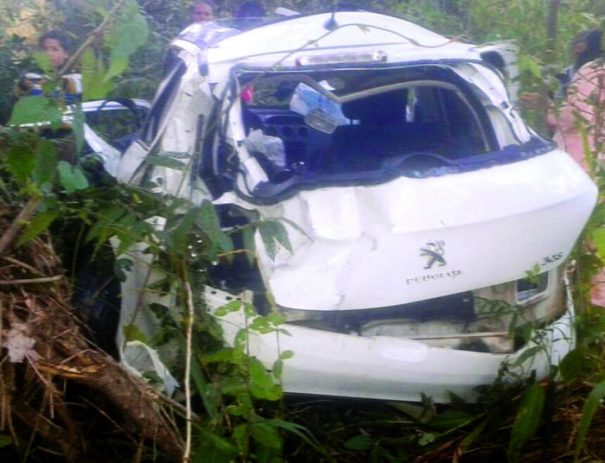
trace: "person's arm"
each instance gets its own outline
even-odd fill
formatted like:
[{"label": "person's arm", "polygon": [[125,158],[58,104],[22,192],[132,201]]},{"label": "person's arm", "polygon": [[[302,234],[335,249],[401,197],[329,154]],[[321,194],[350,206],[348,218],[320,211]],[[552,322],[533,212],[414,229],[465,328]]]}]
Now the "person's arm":
[{"label": "person's arm", "polygon": [[82,100],[82,79],[81,74],[77,73],[73,73],[71,74],[67,74],[62,77],[63,86],[63,90],[66,104],[72,104]]}]

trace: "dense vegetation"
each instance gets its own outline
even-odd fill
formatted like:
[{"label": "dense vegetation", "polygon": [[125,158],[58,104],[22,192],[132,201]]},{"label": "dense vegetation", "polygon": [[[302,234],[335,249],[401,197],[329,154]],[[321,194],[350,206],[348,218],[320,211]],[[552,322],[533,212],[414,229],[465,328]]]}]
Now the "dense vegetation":
[{"label": "dense vegetation", "polygon": [[[203,282],[203,270],[211,261],[240,252],[218,225],[218,220],[210,204],[185,209],[182,200],[154,196],[152,192],[120,186],[98,173],[94,158],[75,165],[64,162],[62,144],[38,137],[34,132],[2,127],[0,133],[0,255],[3,259],[2,281],[28,281],[0,292],[0,322],[30,326],[28,335],[46,333],[38,341],[50,352],[44,371],[26,367],[34,354],[24,347],[25,365],[7,362],[3,351],[0,382],[0,456],[28,461],[74,461],[94,455],[101,461],[178,461],[183,453],[196,462],[265,461],[401,462],[406,461],[527,461],[533,457],[549,461],[599,461],[605,459],[599,428],[605,425],[601,401],[605,397],[603,341],[605,316],[587,302],[591,270],[598,266],[604,210],[598,209],[585,234],[591,246],[579,245],[575,258],[582,277],[576,279],[576,305],[580,311],[578,347],[548,379],[538,384],[530,378],[514,385],[503,381],[485,389],[477,406],[454,399],[451,407],[436,406],[427,398],[423,404],[379,403],[354,400],[284,397],[279,384],[281,367],[291,354],[285,351],[270,375],[256,359],[246,356],[246,331],[233,349],[223,348],[215,323],[195,308],[204,306],[193,289]],[[0,3],[0,121],[8,121],[13,100],[13,83],[23,70],[35,66],[35,36],[52,27],[66,30],[83,45],[81,63],[88,97],[152,97],[160,77],[166,44],[188,21],[193,1],[119,0],[24,0]],[[181,354],[172,367],[189,386],[174,401],[145,388],[158,378],[150,377],[129,387],[129,397],[93,375],[100,371],[117,382],[126,381],[111,358],[87,354],[81,327],[69,314],[67,281],[52,279],[63,270],[53,257],[57,249],[71,284],[83,270],[73,252],[74,243],[102,264],[110,237],[118,237],[121,251],[136,243],[146,243],[165,275],[152,289],[174,297],[174,308],[157,304],[154,310],[162,325],[161,336],[151,341],[133,324],[125,335],[161,346],[176,346]],[[550,73],[567,65],[568,42],[577,31],[602,24],[605,9],[598,0],[545,1],[535,0],[438,0],[418,2],[376,0],[363,6],[407,18],[445,34],[479,42],[514,38],[519,44],[523,89],[541,92],[549,91]],[[24,99],[12,117],[58,122],[61,113],[50,103]],[[246,235],[259,228],[269,248],[275,242],[288,247],[288,239],[278,222],[258,222],[238,231]],[[250,331],[279,331],[280,316],[259,317],[250,307],[234,302],[224,310],[245,310],[250,318]],[[278,5],[309,12],[325,8],[325,2],[294,0],[286,3],[266,1],[267,10]],[[222,2],[219,17],[227,20],[240,2],[233,0]],[[171,226],[159,230],[147,219],[152,216],[163,216]],[[131,263],[125,258],[111,263],[118,277]],[[80,147],[82,135],[76,119],[72,143]],[[51,309],[61,320],[50,322],[43,314]],[[70,333],[59,344],[55,339],[64,333]],[[539,123],[541,114],[529,114]],[[597,171],[596,183],[605,181]]]}]

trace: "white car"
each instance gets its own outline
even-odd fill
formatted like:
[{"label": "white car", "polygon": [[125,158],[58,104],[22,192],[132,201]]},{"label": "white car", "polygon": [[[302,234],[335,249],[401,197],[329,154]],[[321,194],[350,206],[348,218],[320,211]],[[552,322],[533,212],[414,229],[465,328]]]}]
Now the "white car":
[{"label": "white car", "polygon": [[[137,184],[150,179],[167,194],[185,197],[194,205],[209,199],[228,216],[246,217],[238,211],[255,211],[261,218],[283,220],[293,250],[278,248],[275,256],[256,236],[257,264],[252,268],[241,262],[214,270],[215,283],[205,291],[206,302],[212,313],[235,297],[253,303],[259,313],[269,310],[268,293],[286,319],[287,336],[253,334],[250,351],[270,369],[281,349],[295,352],[284,365],[283,388],[291,392],[416,401],[425,393],[438,402],[448,401],[450,391],[470,401],[476,397],[475,387],[493,382],[503,363],[528,357],[517,370],[543,377],[573,346],[573,309],[565,279],[566,261],[595,204],[597,188],[570,156],[528,128],[513,107],[500,73],[485,60],[476,46],[454,41],[399,18],[365,12],[338,12],[293,17],[242,32],[212,24],[192,26],[172,43],[171,67],[155,98],[142,136],[124,154],[117,169],[118,180]],[[135,269],[123,288],[122,310],[131,313],[139,295],[146,267]],[[190,160],[194,171],[185,173],[145,161],[147,156],[180,153]],[[243,312],[218,317],[228,344],[245,322]],[[515,335],[515,328],[529,324],[536,329],[531,341]]]},{"label": "white car", "polygon": [[[117,99],[94,100],[81,103],[81,108],[84,118],[83,128],[85,144],[83,150],[83,156],[94,152],[101,157],[104,167],[110,174],[115,175],[121,155],[138,135],[143,126],[150,108],[150,104],[147,100],[141,99],[115,98]],[[69,126],[73,119],[73,110],[69,110],[63,116],[64,122]]]}]

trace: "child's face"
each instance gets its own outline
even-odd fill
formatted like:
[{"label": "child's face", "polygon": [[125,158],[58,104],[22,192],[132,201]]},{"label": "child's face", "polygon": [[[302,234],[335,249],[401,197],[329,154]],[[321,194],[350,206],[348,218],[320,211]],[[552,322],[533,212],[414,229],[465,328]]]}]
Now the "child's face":
[{"label": "child's face", "polygon": [[58,69],[66,63],[70,56],[68,52],[62,47],[60,43],[57,39],[47,38],[42,44],[42,49],[44,53],[48,56],[54,68]]}]

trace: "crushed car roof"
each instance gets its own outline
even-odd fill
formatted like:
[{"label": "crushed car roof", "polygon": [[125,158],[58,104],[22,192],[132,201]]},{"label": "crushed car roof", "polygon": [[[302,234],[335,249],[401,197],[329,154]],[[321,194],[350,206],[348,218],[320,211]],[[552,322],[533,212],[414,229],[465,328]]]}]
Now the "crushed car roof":
[{"label": "crushed car roof", "polygon": [[462,43],[435,33],[413,23],[394,17],[368,12],[336,12],[293,17],[239,33],[232,29],[218,27],[210,38],[206,31],[202,40],[196,41],[195,34],[182,34],[175,42],[175,46],[187,41],[196,43],[202,48],[207,48],[207,64],[231,64],[245,62],[252,65],[265,66],[281,65],[287,67],[300,65],[301,57],[329,52],[336,53],[346,48],[349,53],[354,47],[361,51],[374,51],[383,53],[382,61],[386,63],[394,63],[425,60],[462,59],[480,59],[479,53],[474,45]]}]

